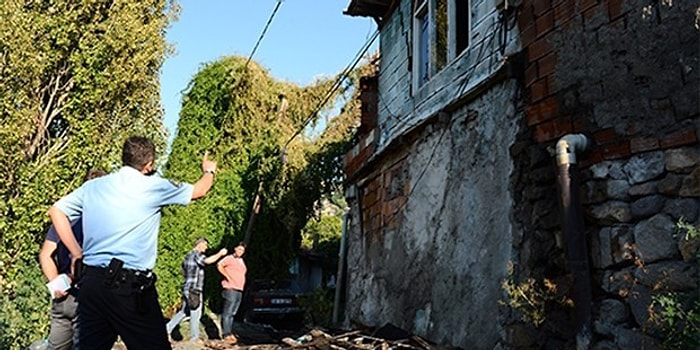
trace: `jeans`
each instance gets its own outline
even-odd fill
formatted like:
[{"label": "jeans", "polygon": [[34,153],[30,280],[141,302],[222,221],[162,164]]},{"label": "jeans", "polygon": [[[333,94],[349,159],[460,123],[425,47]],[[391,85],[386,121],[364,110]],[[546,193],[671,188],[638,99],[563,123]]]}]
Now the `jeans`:
[{"label": "jeans", "polygon": [[224,300],[224,304],[222,314],[222,319],[221,323],[222,327],[222,336],[225,337],[233,334],[233,325],[234,317],[239,307],[242,297],[242,292],[237,290],[229,289],[224,289],[222,292],[222,296]]},{"label": "jeans", "polygon": [[197,309],[191,310],[189,303],[189,291],[185,291],[183,294],[183,304],[181,308],[166,325],[166,330],[169,335],[178,324],[189,314],[190,316],[190,339],[194,340],[199,339],[199,327],[200,319],[202,314],[203,306],[203,301],[200,301],[200,304]]},{"label": "jeans", "polygon": [[65,350],[78,349],[77,305],[77,301],[73,295],[70,294],[65,297],[60,299],[54,299],[52,303],[51,312],[51,320],[50,331],[48,341],[48,349],[53,350]]}]

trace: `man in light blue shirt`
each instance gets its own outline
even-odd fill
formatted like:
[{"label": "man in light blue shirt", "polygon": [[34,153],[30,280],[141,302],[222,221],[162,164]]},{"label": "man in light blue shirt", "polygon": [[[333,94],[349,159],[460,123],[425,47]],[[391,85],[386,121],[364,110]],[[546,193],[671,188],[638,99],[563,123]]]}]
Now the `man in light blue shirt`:
[{"label": "man in light blue shirt", "polygon": [[[206,153],[202,161],[203,174],[195,184],[182,184],[154,176],[155,146],[151,140],[143,137],[130,137],[124,144],[122,155],[123,167],[117,172],[86,183],[54,204],[48,212],[59,237],[71,253],[74,259],[82,258],[84,272],[80,282],[79,325],[79,343],[84,349],[109,350],[119,335],[128,348],[170,349],[161,311],[154,285],[156,276],[151,272],[156,262],[158,234],[162,207],[174,204],[186,205],[192,200],[206,196],[213,183],[216,162],[208,160]],[[76,240],[69,222],[79,217],[83,220],[84,239],[82,249]]]}]

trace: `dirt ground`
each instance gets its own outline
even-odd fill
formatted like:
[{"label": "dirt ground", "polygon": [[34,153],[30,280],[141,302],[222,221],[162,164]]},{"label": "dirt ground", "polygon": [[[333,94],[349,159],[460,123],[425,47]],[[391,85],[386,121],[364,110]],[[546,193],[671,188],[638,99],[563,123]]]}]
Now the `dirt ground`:
[{"label": "dirt ground", "polygon": [[229,346],[220,340],[221,330],[218,318],[215,314],[210,313],[203,315],[200,321],[201,325],[204,329],[200,334],[201,342],[193,342],[189,340],[189,323],[186,319],[171,333],[172,339],[173,350],[225,349],[238,349],[252,347],[254,346],[256,349],[277,348],[283,344],[280,339],[287,338],[295,339],[305,334],[309,330],[303,329],[277,329],[267,325],[237,322],[234,323],[234,332],[238,338],[238,344],[235,346]]}]

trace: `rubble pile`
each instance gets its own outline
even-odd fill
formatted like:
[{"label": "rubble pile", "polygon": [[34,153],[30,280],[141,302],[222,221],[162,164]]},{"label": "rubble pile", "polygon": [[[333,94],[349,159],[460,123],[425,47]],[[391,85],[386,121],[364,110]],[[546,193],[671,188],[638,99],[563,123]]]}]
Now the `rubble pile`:
[{"label": "rubble pile", "polygon": [[226,350],[231,349],[268,350],[294,349],[299,350],[444,350],[446,348],[434,345],[420,337],[409,333],[392,331],[388,333],[379,331],[369,334],[362,330],[355,330],[336,335],[329,334],[319,329],[313,329],[306,334],[297,338],[285,337],[280,340],[280,344],[232,345],[217,341],[209,341],[205,344],[208,349]]}]

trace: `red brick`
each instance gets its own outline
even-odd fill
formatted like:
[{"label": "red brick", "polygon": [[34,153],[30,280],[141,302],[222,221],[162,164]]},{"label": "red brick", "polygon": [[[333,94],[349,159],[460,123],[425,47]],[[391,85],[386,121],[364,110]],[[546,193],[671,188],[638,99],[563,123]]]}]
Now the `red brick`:
[{"label": "red brick", "polygon": [[603,154],[603,158],[607,160],[626,158],[631,155],[629,141],[625,140],[619,142],[602,146],[601,145],[601,149]]},{"label": "red brick", "polygon": [[616,19],[623,14],[622,9],[622,4],[623,0],[608,0],[607,2],[608,10],[608,14],[611,21]]},{"label": "red brick", "polygon": [[537,124],[539,121],[539,117],[540,113],[539,104],[530,104],[526,109],[526,119],[527,125],[531,126]]},{"label": "red brick", "polygon": [[546,99],[540,103],[540,113],[544,119],[542,120],[550,119],[558,116],[558,103],[557,98],[553,96]]},{"label": "red brick", "polygon": [[572,20],[576,14],[576,10],[575,6],[576,0],[568,0],[570,1],[565,1],[554,7],[554,20],[557,25],[561,25]]},{"label": "red brick", "polygon": [[[592,7],[583,11],[583,14],[584,20],[589,20],[599,13],[598,12],[600,11],[598,10],[597,5],[596,7]],[[593,28],[588,28],[591,29]]]},{"label": "red brick", "polygon": [[665,149],[667,148],[693,144],[698,142],[697,136],[695,130],[691,129],[684,130],[680,130],[665,136],[664,138],[660,140],[660,144],[661,148]]},{"label": "red brick", "polygon": [[530,4],[523,4],[518,12],[517,21],[518,19],[519,28],[522,29],[534,25],[535,17],[533,11],[532,6],[527,6]]},{"label": "red brick", "polygon": [[602,152],[598,147],[590,152],[587,153],[586,156],[581,159],[580,160],[580,167],[583,168],[587,168],[592,165],[595,164],[602,162],[604,160],[603,157]]},{"label": "red brick", "polygon": [[639,138],[634,138],[630,140],[630,153],[635,154],[655,150],[659,148],[659,143],[657,139],[653,137],[637,137]]},{"label": "red brick", "polygon": [[541,79],[535,82],[530,88],[530,96],[532,102],[537,102],[541,100],[549,95],[547,83],[547,78]]},{"label": "red brick", "polygon": [[541,78],[554,73],[556,68],[557,58],[556,53],[551,53],[541,58],[537,61],[538,67],[538,77]]},{"label": "red brick", "polygon": [[[600,1],[601,0],[580,0],[580,4],[579,7],[582,12],[587,10],[595,6],[597,6]],[[574,2],[579,2],[577,1],[571,1]]]},{"label": "red brick", "polygon": [[552,47],[548,40],[547,36],[539,38],[528,47],[528,58],[531,62],[536,60],[539,58],[544,56],[552,51]]},{"label": "red brick", "polygon": [[550,95],[551,94],[556,94],[557,92],[557,88],[555,76],[556,75],[552,74],[547,76],[547,82]]},{"label": "red brick", "polygon": [[530,106],[526,111],[527,124],[531,126],[553,119],[557,116],[557,103],[555,97],[549,97],[545,99]]},{"label": "red brick", "polygon": [[537,18],[535,23],[537,30],[537,36],[540,37],[549,32],[554,28],[554,16],[553,11],[548,11],[541,16]]},{"label": "red brick", "polygon": [[551,8],[551,1],[549,0],[533,0],[532,2],[534,15],[539,17],[540,16],[545,12]]},{"label": "red brick", "polygon": [[612,128],[607,128],[609,129],[604,129],[596,132],[592,135],[594,139],[598,145],[603,145],[610,144],[614,142],[618,139],[618,135],[616,133]]},{"label": "red brick", "polygon": [[534,23],[528,25],[522,29],[521,30],[521,35],[522,45],[526,47],[530,45],[536,40],[537,36],[537,30]]},{"label": "red brick", "polygon": [[567,120],[550,120],[538,125],[534,126],[534,137],[537,142],[541,143],[553,140],[568,133],[572,132],[571,122]]},{"label": "red brick", "polygon": [[529,86],[535,82],[538,78],[538,68],[537,64],[531,63],[525,70],[525,86]]}]

